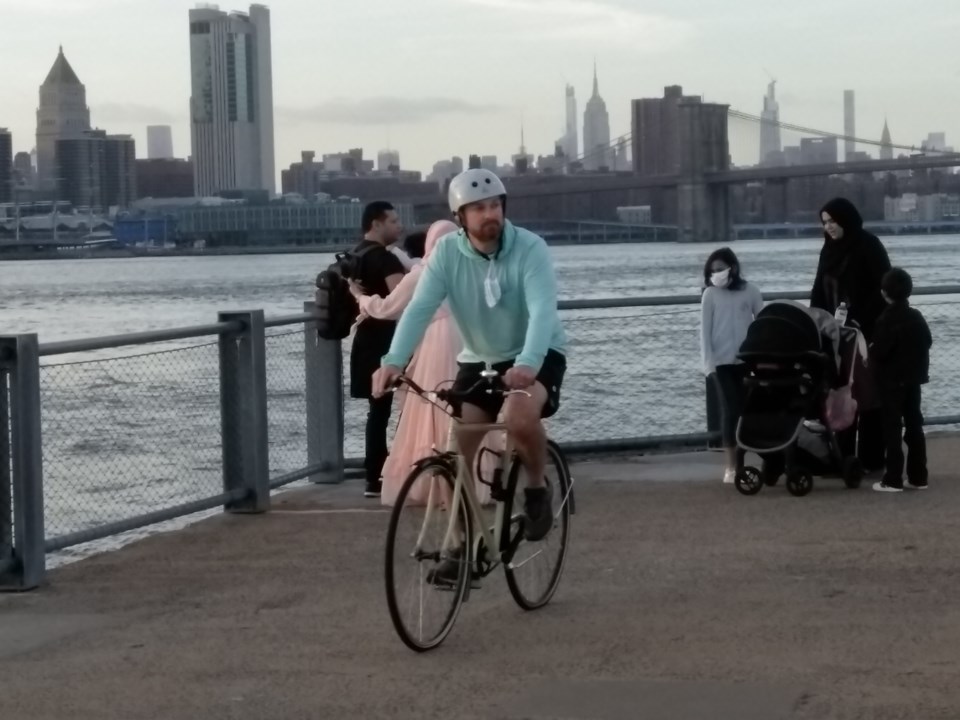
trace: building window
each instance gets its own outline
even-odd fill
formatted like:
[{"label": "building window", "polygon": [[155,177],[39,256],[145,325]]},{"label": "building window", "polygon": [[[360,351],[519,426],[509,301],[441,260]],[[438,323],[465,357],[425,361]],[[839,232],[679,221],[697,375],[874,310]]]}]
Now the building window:
[{"label": "building window", "polygon": [[227,81],[228,101],[228,119],[233,122],[237,120],[237,90],[236,63],[236,44],[233,38],[227,41],[226,48]]},{"label": "building window", "polygon": [[201,34],[210,34],[210,23],[205,21],[201,22],[197,22],[191,23],[190,29],[192,35]]},{"label": "building window", "polygon": [[[245,58],[246,80],[247,119],[250,123],[255,122],[256,118],[255,112],[254,91],[255,86],[254,77],[254,61],[255,55],[253,42],[254,38],[250,33],[245,36]],[[257,93],[262,92],[262,88],[257,88]]]}]

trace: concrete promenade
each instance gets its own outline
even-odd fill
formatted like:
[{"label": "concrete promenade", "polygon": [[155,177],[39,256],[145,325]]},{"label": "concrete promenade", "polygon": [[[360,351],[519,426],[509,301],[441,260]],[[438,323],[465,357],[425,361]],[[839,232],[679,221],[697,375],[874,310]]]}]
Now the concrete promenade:
[{"label": "concrete promenade", "polygon": [[839,480],[818,480],[812,495],[794,499],[782,485],[747,499],[719,481],[719,455],[712,453],[646,457],[574,465],[578,496],[569,560],[560,590],[550,607],[528,614],[514,606],[501,574],[492,575],[466,606],[443,647],[424,656],[412,653],[396,638],[387,613],[381,565],[388,512],[360,496],[360,485],[298,489],[276,497],[273,512],[259,516],[220,516],[55,570],[48,586],[32,593],[0,596],[0,718],[7,720],[227,720],[408,718],[610,720],[948,719],[960,716],[960,437],[930,438],[931,490],[893,495],[845,490]]}]

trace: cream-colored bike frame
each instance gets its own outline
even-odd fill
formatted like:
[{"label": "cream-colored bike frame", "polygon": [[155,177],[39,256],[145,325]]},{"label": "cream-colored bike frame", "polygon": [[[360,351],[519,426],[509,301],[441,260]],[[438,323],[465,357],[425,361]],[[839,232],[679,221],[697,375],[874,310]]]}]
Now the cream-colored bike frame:
[{"label": "cream-colored bike frame", "polygon": [[[466,423],[453,416],[446,444],[446,451],[455,453],[457,461],[457,472],[450,502],[448,526],[440,550],[441,554],[462,544],[459,540],[463,530],[458,526],[459,503],[465,502],[474,526],[482,537],[491,557],[500,558],[500,545],[505,520],[506,502],[496,501],[495,521],[492,531],[484,520],[482,507],[477,497],[473,471],[460,451],[457,434],[475,433],[484,436],[492,432],[503,432],[506,438],[499,465],[504,486],[507,480],[506,475],[515,445],[504,423]],[[415,547],[423,548],[425,533],[433,513],[439,506],[436,495],[439,491],[437,477],[431,479],[424,521]],[[468,549],[467,561],[472,566],[475,561],[475,546]],[[476,455],[473,459],[473,465],[478,464]],[[478,444],[478,456],[481,451]],[[435,397],[435,393],[428,394]]]}]

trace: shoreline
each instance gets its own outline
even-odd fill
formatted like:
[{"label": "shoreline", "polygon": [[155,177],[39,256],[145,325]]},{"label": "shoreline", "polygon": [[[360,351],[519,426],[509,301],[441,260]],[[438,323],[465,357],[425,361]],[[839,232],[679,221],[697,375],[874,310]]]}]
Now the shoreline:
[{"label": "shoreline", "polygon": [[[351,244],[293,246],[261,246],[249,247],[237,246],[214,248],[173,248],[169,249],[149,248],[120,248],[110,249],[101,247],[86,249],[43,250],[12,252],[0,252],[0,262],[40,260],[71,260],[124,259],[213,256],[218,257],[256,255],[303,254],[329,254],[348,251],[355,246]],[[619,240],[614,239],[603,242],[579,242],[563,240],[548,240],[547,245],[560,247],[618,245],[630,244],[639,245],[710,245],[712,242],[683,242],[675,240]],[[799,235],[795,237],[744,237],[730,240],[731,244],[759,241],[797,240],[804,239],[817,240],[819,235]],[[953,232],[923,233],[924,237],[951,236]],[[876,233],[881,238],[891,238],[902,237],[902,233]]]},{"label": "shoreline", "polygon": [[[158,249],[135,248],[113,249],[77,249],[0,253],[0,261],[103,259],[119,259],[175,257],[231,256],[292,254],[330,254],[347,251],[353,248],[355,244],[337,244],[318,246],[278,246],[232,247],[196,249],[192,248]],[[639,245],[654,244],[653,241],[614,241],[602,243],[581,243],[561,241],[549,241],[548,246],[597,246],[613,244],[635,244]],[[679,244],[673,241],[660,241],[656,244]]]}]

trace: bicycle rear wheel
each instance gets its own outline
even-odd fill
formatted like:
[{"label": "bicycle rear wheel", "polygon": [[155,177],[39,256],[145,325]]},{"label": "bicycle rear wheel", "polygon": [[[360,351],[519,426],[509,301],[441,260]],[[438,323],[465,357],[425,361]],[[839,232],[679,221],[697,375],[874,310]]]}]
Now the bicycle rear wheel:
[{"label": "bicycle rear wheel", "polygon": [[396,631],[404,643],[419,653],[439,646],[452,629],[460,610],[470,577],[472,537],[469,514],[462,496],[458,502],[457,525],[449,547],[443,547],[448,531],[455,476],[450,462],[436,458],[418,464],[405,481],[392,512],[387,536],[385,574],[387,600],[391,618]]},{"label": "bicycle rear wheel", "polygon": [[[562,574],[568,546],[570,519],[574,509],[574,503],[571,478],[566,460],[558,445],[552,441],[548,441],[547,463],[545,475],[552,494],[553,527],[543,540],[533,543],[522,540],[509,563],[505,563],[506,579],[511,595],[520,607],[526,610],[535,610],[547,604],[556,592]],[[524,489],[527,485],[526,475],[518,458],[514,457],[508,474],[506,516],[509,520],[509,532],[512,539],[522,532],[523,520]]]}]

